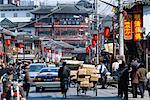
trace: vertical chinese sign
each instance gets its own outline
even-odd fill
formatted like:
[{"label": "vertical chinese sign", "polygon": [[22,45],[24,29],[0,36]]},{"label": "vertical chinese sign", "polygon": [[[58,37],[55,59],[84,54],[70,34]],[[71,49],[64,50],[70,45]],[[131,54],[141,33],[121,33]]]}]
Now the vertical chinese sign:
[{"label": "vertical chinese sign", "polygon": [[124,21],[124,39],[127,40],[131,40],[132,38],[132,22],[130,18],[129,16],[129,18],[125,18]]},{"label": "vertical chinese sign", "polygon": [[142,20],[140,19],[142,19],[140,14],[134,14],[134,25],[133,23],[134,27],[134,41],[139,41],[142,37],[141,30],[142,24]]}]

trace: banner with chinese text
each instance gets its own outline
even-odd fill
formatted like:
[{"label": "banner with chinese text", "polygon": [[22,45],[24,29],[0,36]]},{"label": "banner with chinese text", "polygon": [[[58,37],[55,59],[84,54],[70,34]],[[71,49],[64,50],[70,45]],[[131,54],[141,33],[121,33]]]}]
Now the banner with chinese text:
[{"label": "banner with chinese text", "polygon": [[142,37],[141,31],[142,23],[141,14],[134,14],[134,41],[139,41]]},{"label": "banner with chinese text", "polygon": [[130,18],[130,17],[126,18],[124,20],[124,39],[127,40],[131,40],[132,38],[132,22]]}]

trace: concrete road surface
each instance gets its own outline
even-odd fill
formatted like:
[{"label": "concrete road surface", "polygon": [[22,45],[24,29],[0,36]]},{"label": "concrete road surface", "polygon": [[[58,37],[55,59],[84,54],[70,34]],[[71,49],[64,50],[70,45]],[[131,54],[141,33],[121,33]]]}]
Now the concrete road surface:
[{"label": "concrete road surface", "polygon": [[[86,95],[83,93],[81,93],[78,97],[77,94],[76,88],[69,88],[68,92],[67,93],[67,99],[65,100],[87,100],[85,99],[92,100],[121,100],[121,98],[117,97],[117,88],[111,87],[106,88],[108,89],[100,89],[99,87],[97,96],[95,96],[95,92],[91,91],[87,91]],[[29,97],[27,97],[27,100],[60,100],[64,99],[62,98],[62,94],[59,92],[49,91],[39,92],[35,92],[35,87],[31,87],[29,95]],[[148,96],[148,92],[146,90],[145,95],[145,97],[144,98],[140,98],[140,95],[138,95],[138,98],[132,98],[132,94],[130,92],[129,95],[129,100],[150,100]]]},{"label": "concrete road surface", "polygon": [[[91,91],[87,91],[86,95],[83,93],[81,93],[78,97],[77,95],[76,88],[70,88],[67,93],[67,99],[65,100],[87,100],[85,99],[92,100],[121,100],[121,98],[117,97],[117,88],[111,87],[106,88],[108,89],[98,89],[98,94],[99,95],[95,96],[95,92]],[[52,99],[56,100],[60,100],[63,99],[62,96],[63,95],[59,92],[54,92],[50,91],[44,92],[40,92],[36,93],[35,90],[36,89],[32,87],[28,98],[26,99],[29,100],[54,100]],[[142,99],[140,97],[140,95],[138,95],[138,98],[132,98],[132,94],[130,92],[129,95],[129,100],[145,100],[150,100],[148,96],[148,92],[146,90],[145,95],[146,96]]]}]

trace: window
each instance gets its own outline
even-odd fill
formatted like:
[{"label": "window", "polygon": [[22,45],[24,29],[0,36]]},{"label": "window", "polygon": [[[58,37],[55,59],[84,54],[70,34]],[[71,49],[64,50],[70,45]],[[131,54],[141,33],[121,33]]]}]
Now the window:
[{"label": "window", "polygon": [[26,13],[26,17],[30,17],[30,13]]},{"label": "window", "polygon": [[16,13],[14,13],[14,17],[18,17],[18,14]]},{"label": "window", "polygon": [[5,13],[1,13],[1,17],[5,17]]}]

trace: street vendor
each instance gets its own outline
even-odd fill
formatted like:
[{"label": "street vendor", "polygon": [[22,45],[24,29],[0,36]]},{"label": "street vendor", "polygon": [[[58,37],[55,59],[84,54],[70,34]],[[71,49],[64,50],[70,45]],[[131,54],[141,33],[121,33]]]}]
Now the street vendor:
[{"label": "street vendor", "polygon": [[99,69],[100,75],[100,76],[102,80],[101,79],[102,87],[100,88],[105,89],[105,85],[107,80],[106,74],[108,71],[108,70],[103,62],[103,60],[100,60],[100,64],[98,65],[97,66],[98,71]]}]

